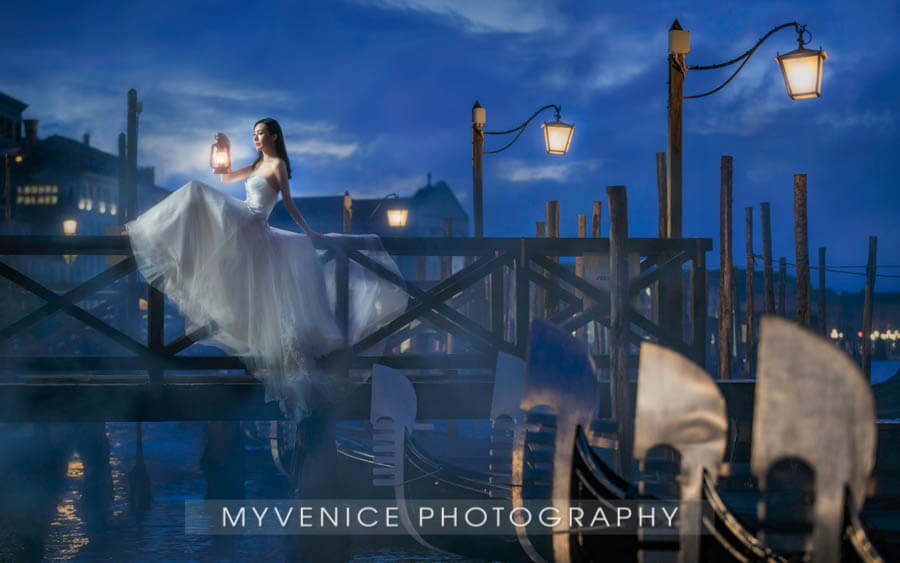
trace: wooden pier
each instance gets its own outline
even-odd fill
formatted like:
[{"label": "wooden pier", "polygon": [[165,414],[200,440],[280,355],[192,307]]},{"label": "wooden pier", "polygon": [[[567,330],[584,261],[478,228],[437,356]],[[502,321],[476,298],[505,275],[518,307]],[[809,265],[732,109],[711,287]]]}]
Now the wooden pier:
[{"label": "wooden pier", "polygon": [[[0,241],[0,275],[11,283],[2,299],[12,304],[26,295],[39,297],[45,303],[0,330],[0,412],[0,421],[173,420],[242,420],[282,418],[276,406],[264,404],[262,385],[247,373],[240,358],[222,355],[191,355],[183,353],[209,333],[205,326],[165,340],[165,316],[175,314],[162,293],[141,283],[126,289],[126,279],[136,268],[126,236],[1,236]],[[565,262],[592,257],[601,261],[611,253],[609,238],[447,238],[384,238],[384,248],[395,257],[416,256],[437,261],[451,257],[464,257],[466,265],[441,280],[402,279],[365,256],[349,239],[323,250],[322,262],[335,261],[336,311],[344,327],[348,316],[348,276],[351,267],[361,267],[403,288],[409,294],[409,306],[404,315],[352,345],[351,369],[366,369],[377,363],[405,371],[413,382],[420,398],[420,413],[429,418],[475,418],[487,416],[497,352],[525,357],[530,322],[547,314],[534,308],[532,295],[538,293],[559,303],[548,320],[573,332],[590,324],[610,326],[610,292],[595,280],[580,276]],[[712,249],[711,239],[671,239],[627,238],[620,252],[639,257],[640,274],[629,280],[623,306],[627,323],[627,349],[649,338],[705,364],[706,317],[705,253]],[[59,355],[34,353],[35,346],[12,354],[8,343],[59,311],[126,350],[131,354]],[[681,284],[683,264],[691,263],[691,280],[681,290],[689,296],[690,337],[669,333],[634,306],[636,295],[673,280]],[[107,256],[115,263],[80,284],[52,288],[27,274],[27,256]],[[144,297],[140,311],[135,298],[132,311],[115,310],[143,320],[133,331],[116,326],[96,310],[83,308],[77,304],[101,291],[107,301],[127,290]],[[363,384],[339,410],[342,417],[368,419],[369,387]],[[609,351],[596,347],[593,356],[598,368],[609,368]],[[408,344],[428,336],[437,351]],[[366,355],[375,344],[384,349],[380,355]],[[629,354],[628,367],[637,367],[637,355]],[[440,343],[452,337],[452,349]]]}]

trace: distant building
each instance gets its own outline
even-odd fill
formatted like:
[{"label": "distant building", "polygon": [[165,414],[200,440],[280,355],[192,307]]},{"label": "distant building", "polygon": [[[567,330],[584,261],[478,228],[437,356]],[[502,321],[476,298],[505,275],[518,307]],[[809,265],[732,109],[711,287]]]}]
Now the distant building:
[{"label": "distant building", "polygon": [[27,104],[0,92],[0,150],[15,148],[19,148],[22,138],[22,113],[28,106]]},{"label": "distant building", "polygon": [[[351,234],[375,234],[386,237],[432,237],[453,236],[461,237],[469,235],[469,217],[448,185],[443,180],[432,185],[430,173],[426,185],[418,189],[412,196],[386,199],[370,198],[352,199]],[[343,232],[344,196],[326,196],[322,197],[299,197],[293,198],[298,209],[314,230],[321,232]],[[426,279],[437,279],[440,262],[437,257],[428,257],[422,265],[418,257],[398,257],[398,265],[405,277],[412,280],[424,267]],[[287,230],[300,231],[280,200],[274,209],[269,221],[273,226]],[[407,221],[404,227],[390,227],[387,217],[387,209],[407,209]],[[454,264],[454,271],[461,266],[461,258],[457,258]]]}]

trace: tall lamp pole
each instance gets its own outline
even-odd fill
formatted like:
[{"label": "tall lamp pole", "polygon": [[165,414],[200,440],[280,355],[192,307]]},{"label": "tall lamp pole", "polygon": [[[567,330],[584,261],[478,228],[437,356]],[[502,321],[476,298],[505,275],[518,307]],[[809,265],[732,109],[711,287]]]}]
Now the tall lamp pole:
[{"label": "tall lamp pole", "polygon": [[[676,18],[669,30],[668,76],[667,177],[668,190],[666,214],[669,238],[682,238],[682,125],[683,119],[682,100],[708,96],[724,88],[741,70],[760,45],[773,34],[781,29],[794,28],[797,34],[798,49],[775,57],[781,68],[788,95],[794,100],[820,97],[823,63],[827,56],[823,50],[811,50],[804,47],[812,38],[805,26],[793,21],[777,26],[764,35],[753,47],[734,59],[718,64],[702,66],[686,66],[684,57],[690,50],[690,32],[683,29]],[[724,83],[710,91],[698,95],[683,96],[683,85],[687,70],[707,70],[727,67],[740,62],[738,67]]]},{"label": "tall lamp pole", "polygon": [[[560,106],[553,104],[544,106],[537,110],[523,123],[512,129],[504,131],[484,131],[484,126],[486,115],[485,110],[476,99],[472,109],[473,176],[473,208],[474,236],[480,239],[483,235],[483,171],[482,160],[484,154],[494,154],[504,151],[515,143],[535,117],[543,111],[551,108],[555,110],[556,121],[542,123],[547,154],[566,155],[570,146],[575,126],[570,124],[563,123],[560,116],[561,110]],[[505,135],[515,133],[515,137],[508,143],[499,149],[491,151],[483,151],[485,135]]]}]

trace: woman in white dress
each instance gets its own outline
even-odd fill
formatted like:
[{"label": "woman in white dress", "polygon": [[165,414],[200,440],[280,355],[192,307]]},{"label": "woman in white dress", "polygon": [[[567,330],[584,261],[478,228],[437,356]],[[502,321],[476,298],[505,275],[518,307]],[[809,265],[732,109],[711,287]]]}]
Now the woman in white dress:
[{"label": "woman in white dress", "polygon": [[[267,401],[277,401],[287,417],[296,421],[304,418],[319,406],[312,395],[320,394],[333,403],[348,394],[354,386],[345,369],[329,368],[319,359],[356,341],[402,313],[408,300],[404,290],[353,263],[350,272],[350,316],[346,339],[335,320],[333,263],[323,266],[311,240],[341,236],[315,233],[295,206],[290,191],[291,170],[281,126],[273,119],[262,119],[254,125],[253,140],[259,156],[250,165],[221,175],[222,182],[246,181],[246,198],[244,202],[200,182],[191,181],[126,226],[138,268],[147,280],[178,305],[189,324],[214,328],[209,339],[230,353],[241,356],[250,371],[264,383]],[[306,235],[270,227],[267,220],[280,195],[287,211]],[[361,237],[366,254],[399,275],[395,264],[374,235]],[[216,140],[231,144],[224,134],[217,133]]]}]

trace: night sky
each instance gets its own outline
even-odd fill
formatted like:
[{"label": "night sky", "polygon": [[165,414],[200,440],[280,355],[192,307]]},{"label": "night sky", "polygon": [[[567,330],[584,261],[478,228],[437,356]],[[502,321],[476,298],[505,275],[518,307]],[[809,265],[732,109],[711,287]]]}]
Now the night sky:
[{"label": "night sky", "polygon": [[[690,66],[726,61],[744,52],[774,26],[794,20],[807,24],[813,36],[809,47],[828,51],[821,99],[790,101],[774,57],[796,48],[795,32],[783,29],[767,40],[733,82],[712,97],[684,101],[684,236],[712,237],[716,242],[707,262],[718,265],[720,155],[734,156],[734,263],[744,264],[744,206],[754,206],[757,250],[760,254],[759,202],[772,202],[775,256],[794,261],[792,174],[808,173],[810,257],[815,266],[817,247],[826,246],[830,265],[857,266],[865,264],[868,234],[879,236],[878,260],[883,266],[875,290],[900,290],[900,203],[898,158],[899,19],[896,1],[848,2],[645,2],[636,7],[604,2],[361,0],[346,2],[256,3],[10,2],[4,8],[0,90],[29,104],[24,116],[40,120],[39,137],[57,134],[79,139],[88,131],[94,146],[113,153],[125,124],[125,92],[135,87],[141,100],[139,165],[156,167],[157,183],[171,190],[194,178],[209,181],[208,152],[215,130],[231,135],[236,164],[252,158],[251,126],[259,117],[274,117],[283,124],[294,171],[292,189],[295,195],[337,194],[347,190],[359,197],[411,192],[425,184],[427,172],[449,184],[468,210],[471,206],[471,107],[477,98],[487,110],[486,130],[512,129],[543,104],[561,104],[563,120],[577,125],[570,154],[562,157],[545,154],[539,123],[553,119],[552,111],[544,112],[510,150],[484,158],[486,236],[532,236],[547,199],[560,199],[562,235],[576,234],[576,213],[590,214],[592,200],[606,201],[605,185],[627,185],[631,236],[656,236],[657,220],[655,153],[665,150],[667,30],[676,16],[691,35]],[[688,72],[685,94],[700,93],[720,84],[731,72],[727,70]],[[829,273],[829,286],[853,291],[863,288],[864,277]],[[489,136],[486,151],[502,147],[501,139]],[[243,188],[232,183],[224,187],[237,196]]]}]

